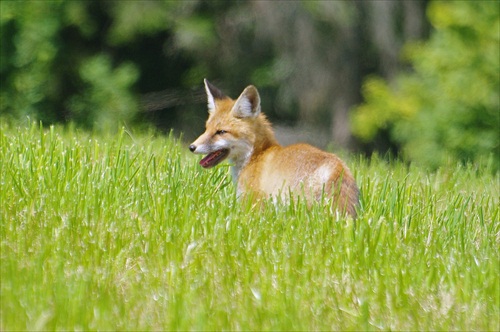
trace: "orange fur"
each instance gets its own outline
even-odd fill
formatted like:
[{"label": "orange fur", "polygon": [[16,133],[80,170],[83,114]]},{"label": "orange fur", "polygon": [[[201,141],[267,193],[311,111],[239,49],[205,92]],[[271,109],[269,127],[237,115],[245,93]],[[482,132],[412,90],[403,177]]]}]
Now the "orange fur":
[{"label": "orange fur", "polygon": [[309,202],[321,199],[322,196],[331,197],[337,209],[355,217],[358,202],[359,190],[349,169],[336,155],[328,153],[307,144],[299,144],[283,147],[276,141],[271,125],[260,109],[260,98],[256,88],[252,86],[247,87],[236,101],[225,96],[216,88],[205,80],[208,99],[209,117],[206,123],[206,130],[190,147],[191,152],[209,155],[200,162],[205,167],[213,167],[227,157],[233,162],[233,178],[237,185],[238,195],[250,193],[255,197],[288,199],[290,195],[304,195]]}]

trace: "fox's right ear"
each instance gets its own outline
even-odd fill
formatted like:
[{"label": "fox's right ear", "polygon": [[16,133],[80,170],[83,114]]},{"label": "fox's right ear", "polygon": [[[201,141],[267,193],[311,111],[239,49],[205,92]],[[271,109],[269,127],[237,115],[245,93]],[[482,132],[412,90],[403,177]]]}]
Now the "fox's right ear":
[{"label": "fox's right ear", "polygon": [[218,89],[218,88],[213,85],[206,79],[204,79],[205,91],[206,89],[207,97],[207,104],[209,113],[213,113],[215,110],[215,100],[218,99],[223,99],[227,97]]}]

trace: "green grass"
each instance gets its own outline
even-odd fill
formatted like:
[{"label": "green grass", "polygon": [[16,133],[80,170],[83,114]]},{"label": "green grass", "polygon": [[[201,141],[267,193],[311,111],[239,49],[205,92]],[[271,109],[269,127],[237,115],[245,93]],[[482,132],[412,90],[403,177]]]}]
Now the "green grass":
[{"label": "green grass", "polygon": [[173,138],[149,134],[129,134],[123,131],[115,136],[99,136],[69,128],[42,129],[38,126],[23,127],[2,123],[0,128],[1,270],[0,330],[115,330],[418,330],[500,330],[499,246],[500,242],[499,177],[486,166],[451,166],[431,173],[396,162],[359,158],[348,161],[361,188],[362,202],[356,222],[336,217],[320,203],[310,208],[299,202],[288,206],[267,204],[260,208],[238,201],[226,166],[206,171],[197,164],[199,157],[188,154],[186,145]]}]

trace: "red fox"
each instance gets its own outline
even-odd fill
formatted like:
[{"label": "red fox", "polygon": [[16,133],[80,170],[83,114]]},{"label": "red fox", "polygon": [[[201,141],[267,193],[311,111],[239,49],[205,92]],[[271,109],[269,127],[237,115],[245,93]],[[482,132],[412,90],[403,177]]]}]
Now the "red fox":
[{"label": "red fox", "polygon": [[290,195],[304,195],[308,202],[319,200],[324,196],[333,198],[333,203],[339,211],[355,217],[358,203],[359,190],[349,169],[336,155],[328,153],[306,144],[299,144],[283,147],[277,142],[270,123],[261,111],[259,92],[253,85],[246,87],[237,100],[229,98],[205,79],[204,83],[207,96],[209,117],[206,123],[206,131],[189,146],[191,153],[207,155],[199,162],[203,168],[212,168],[227,158],[232,162],[232,175],[237,188],[238,196],[250,193],[256,197],[289,199]]}]

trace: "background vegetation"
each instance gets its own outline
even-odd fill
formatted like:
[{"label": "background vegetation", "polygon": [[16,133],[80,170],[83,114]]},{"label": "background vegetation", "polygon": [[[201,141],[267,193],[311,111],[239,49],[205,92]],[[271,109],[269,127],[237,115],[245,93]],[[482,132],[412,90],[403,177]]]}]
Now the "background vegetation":
[{"label": "background vegetation", "polygon": [[491,157],[498,166],[499,88],[499,3],[495,1],[428,2],[424,0],[410,1],[258,1],[252,2],[198,1],[4,1],[0,3],[1,52],[0,75],[0,112],[15,118],[41,119],[45,124],[73,122],[81,126],[107,131],[121,127],[149,123],[167,131],[175,127],[191,139],[201,131],[205,118],[202,78],[209,78],[234,97],[248,84],[253,83],[260,88],[265,110],[275,123],[310,128],[309,135],[321,132],[327,136],[322,145],[332,141],[336,147],[357,148],[366,152],[390,150],[408,160],[432,167],[443,165],[447,160],[474,160]]},{"label": "background vegetation", "polygon": [[0,126],[0,222],[1,247],[0,330],[417,330],[500,330],[499,241],[500,227],[499,176],[485,165],[450,165],[432,173],[398,162],[388,163],[377,158],[348,160],[361,189],[361,206],[357,221],[337,217],[324,203],[308,207],[302,202],[289,205],[264,204],[259,211],[252,205],[238,202],[226,166],[204,171],[197,163],[198,158],[171,136],[134,134],[123,130],[114,135],[93,134],[72,128],[9,125],[5,123]]},{"label": "background vegetation", "polygon": [[354,132],[364,140],[372,140],[381,131],[387,131],[392,140],[400,145],[406,159],[413,160],[432,167],[443,165],[447,159],[458,160],[472,160],[491,155],[496,168],[499,168],[500,106],[500,12],[499,2],[434,2],[428,8],[428,16],[435,29],[429,41],[409,44],[404,53],[413,66],[414,72],[399,75],[390,85],[379,78],[371,78],[366,81],[364,87],[365,104],[358,107],[353,116]]}]

